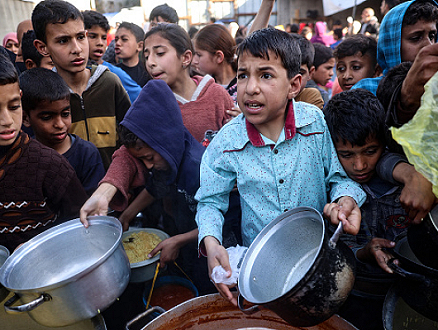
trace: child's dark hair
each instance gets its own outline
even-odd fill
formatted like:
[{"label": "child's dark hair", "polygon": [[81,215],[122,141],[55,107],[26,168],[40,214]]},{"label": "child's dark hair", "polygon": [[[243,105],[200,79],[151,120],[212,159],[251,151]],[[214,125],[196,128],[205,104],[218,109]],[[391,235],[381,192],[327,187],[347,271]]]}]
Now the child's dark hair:
[{"label": "child's dark hair", "polygon": [[180,26],[176,24],[166,23],[161,23],[154,27],[149,31],[145,34],[145,40],[152,35],[159,34],[163,38],[169,41],[169,42],[175,49],[178,55],[182,55],[185,51],[189,50],[194,53],[192,42],[187,32]]},{"label": "child's dark hair", "polygon": [[90,29],[94,26],[98,26],[101,27],[104,31],[108,32],[110,30],[110,26],[106,17],[100,13],[96,11],[92,10],[87,10],[82,12],[84,20],[85,29]]},{"label": "child's dark hair", "polygon": [[399,4],[400,4],[400,0],[385,0],[385,4],[387,5],[389,9],[391,9]]},{"label": "child's dark hair", "polygon": [[149,22],[153,21],[153,19],[158,17],[159,16],[165,21],[171,23],[178,23],[179,19],[178,15],[175,9],[165,4],[162,5],[156,6],[151,12],[149,18]]},{"label": "child's dark hair", "polygon": [[2,54],[0,54],[0,85],[5,85],[12,84],[18,82],[18,74],[16,70],[14,65],[9,58]]},{"label": "child's dark hair", "polygon": [[32,60],[36,65],[38,68],[41,64],[43,57],[44,56],[39,53],[34,45],[34,41],[36,38],[35,31],[33,30],[29,30],[23,34],[21,45],[22,51],[23,60],[25,63],[27,59],[28,59]]},{"label": "child's dark hair", "polygon": [[198,48],[206,51],[214,55],[218,50],[222,51],[224,55],[224,60],[232,66],[234,71],[237,71],[237,64],[235,58],[235,52],[236,44],[234,39],[226,27],[222,25],[216,24],[210,24],[201,29],[195,36],[194,40]]},{"label": "child's dark hair", "polygon": [[342,28],[337,28],[333,30],[333,35],[337,37],[337,40],[341,40],[343,37],[343,32]]},{"label": "child's dark hair", "polygon": [[123,22],[119,25],[118,29],[124,28],[128,30],[135,36],[137,43],[143,41],[144,39],[144,32],[142,28],[135,24],[130,22]]},{"label": "child's dark hair", "polygon": [[333,56],[333,51],[331,48],[319,43],[314,43],[313,46],[314,46],[315,54],[313,65],[315,66],[315,70],[321,65],[325,63],[335,56]]},{"label": "child's dark hair", "polygon": [[83,21],[83,17],[80,11],[73,5],[68,2],[61,0],[46,0],[37,4],[32,13],[32,21],[33,29],[35,30],[36,38],[46,43],[46,27],[50,24],[65,24],[69,19],[75,20],[79,20]]},{"label": "child's dark hair", "polygon": [[420,1],[414,1],[407,9],[404,16],[402,24],[402,28],[409,25],[413,25],[420,21],[430,22],[434,22],[438,21],[438,9],[436,5],[432,4],[432,2]]},{"label": "child's dark hair", "polygon": [[376,96],[367,90],[363,89],[353,89],[351,90],[342,92],[333,96],[326,105],[323,110],[327,124],[333,140],[336,143],[341,141],[344,143],[348,142],[355,146],[364,146],[369,138],[375,138],[385,146],[385,111]]},{"label": "child's dark hair", "polygon": [[307,65],[308,69],[310,69],[313,65],[313,64],[315,53],[314,47],[312,43],[302,35],[291,33],[291,36],[296,40],[297,40],[301,53],[301,65]]},{"label": "child's dark hair", "polygon": [[119,138],[120,143],[126,147],[126,148],[130,148],[135,147],[138,141],[139,141],[143,142],[147,147],[148,145],[143,141],[135,134],[126,127],[122,125],[118,125],[117,130],[117,131]]},{"label": "child's dark hair", "polygon": [[301,52],[297,41],[288,33],[274,28],[268,27],[254,32],[244,39],[239,45],[237,49],[237,54],[238,58],[244,53],[248,53],[255,57],[261,58],[269,60],[269,52],[270,52],[280,59],[284,67],[287,71],[288,78],[290,79],[300,72],[301,60]]},{"label": "child's dark hair", "polygon": [[68,85],[65,82],[60,75],[50,70],[43,68],[35,68],[25,71],[20,75],[19,80],[20,88],[23,92],[22,99],[22,105],[23,109],[26,113],[37,108],[40,103],[46,101],[51,102],[70,98],[70,93]]},{"label": "child's dark hair", "polygon": [[348,56],[353,56],[360,52],[362,57],[366,55],[372,60],[373,67],[375,67],[377,63],[377,42],[375,38],[361,34],[357,34],[344,39],[336,48],[333,54],[336,60],[344,58]]},{"label": "child's dark hair", "polygon": [[412,62],[403,62],[397,65],[390,69],[387,73],[382,79],[379,84],[376,93],[377,97],[385,109],[388,109],[391,100],[395,89],[403,82],[406,76],[412,65]]}]

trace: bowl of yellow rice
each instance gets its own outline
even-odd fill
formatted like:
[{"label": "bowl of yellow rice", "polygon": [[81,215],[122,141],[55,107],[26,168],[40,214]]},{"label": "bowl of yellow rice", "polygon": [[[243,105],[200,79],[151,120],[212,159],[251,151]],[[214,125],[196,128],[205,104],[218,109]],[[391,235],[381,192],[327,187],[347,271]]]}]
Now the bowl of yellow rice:
[{"label": "bowl of yellow rice", "polygon": [[122,243],[130,261],[131,273],[130,282],[144,282],[150,280],[154,277],[155,270],[160,258],[160,253],[158,253],[151,258],[146,256],[162,241],[170,237],[169,235],[159,229],[151,228],[138,228],[130,227],[128,231],[124,232],[122,236]]}]

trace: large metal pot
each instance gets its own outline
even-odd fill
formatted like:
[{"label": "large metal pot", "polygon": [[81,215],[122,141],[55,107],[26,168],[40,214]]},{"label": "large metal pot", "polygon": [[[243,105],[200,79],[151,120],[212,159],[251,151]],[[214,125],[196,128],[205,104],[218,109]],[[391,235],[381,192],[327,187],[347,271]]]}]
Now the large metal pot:
[{"label": "large metal pot", "polygon": [[305,327],[316,325],[330,318],[346,300],[353,286],[355,277],[355,257],[351,250],[341,241],[334,242],[330,240],[322,216],[317,210],[307,207],[299,207],[285,213],[274,220],[260,232],[249,248],[244,258],[240,272],[238,284],[239,290],[239,306],[244,312],[251,313],[256,307],[245,309],[243,305],[243,298],[253,304],[262,305],[272,310],[291,325]]},{"label": "large metal pot", "polygon": [[395,265],[391,259],[388,264],[400,278],[395,284],[400,295],[410,307],[419,313],[434,321],[438,321],[438,270],[423,265],[416,257],[413,253],[405,233],[398,235],[395,240],[396,244],[392,252],[399,261],[399,265]]},{"label": "large metal pot", "polygon": [[[33,238],[17,249],[8,259],[0,270],[0,282],[10,291],[16,295],[4,304],[6,311],[10,313],[28,312],[33,319],[42,325],[50,327],[59,327],[69,325],[82,320],[90,319],[113,303],[125,289],[129,281],[130,273],[129,261],[121,243],[122,227],[119,221],[115,218],[103,216],[89,217],[90,226],[86,229],[78,219],[65,222],[42,233]],[[12,306],[19,298],[24,305],[19,306]]]},{"label": "large metal pot", "polygon": [[[226,330],[244,328],[261,329],[259,328],[281,330],[298,330],[303,328],[297,328],[292,326],[268,309],[263,309],[251,315],[246,315],[218,294],[211,294],[191,299],[165,312],[161,308],[157,307],[152,308],[141,314],[126,324],[126,330],[168,330],[172,329],[185,330]],[[309,328],[308,330],[352,330],[357,329],[345,320],[334,314],[330,319],[314,327]],[[157,312],[161,315],[150,321],[147,316]]]},{"label": "large metal pot", "polygon": [[417,258],[425,265],[432,268],[438,269],[438,253],[435,252],[438,251],[438,206],[436,206],[423,220],[419,225],[410,226],[407,231],[407,235],[410,247]]},{"label": "large metal pot", "polygon": [[[10,254],[9,250],[5,247],[1,245],[0,246],[0,267],[2,266],[9,256]],[[0,301],[1,301],[6,298],[9,293],[9,292],[0,282]]]}]

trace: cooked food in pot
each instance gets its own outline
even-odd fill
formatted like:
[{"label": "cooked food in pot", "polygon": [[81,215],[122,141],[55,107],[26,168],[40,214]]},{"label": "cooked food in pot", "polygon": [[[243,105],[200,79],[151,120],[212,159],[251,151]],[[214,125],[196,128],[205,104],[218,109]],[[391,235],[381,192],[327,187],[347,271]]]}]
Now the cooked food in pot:
[{"label": "cooked food in pot", "polygon": [[156,234],[143,231],[139,231],[131,234],[123,239],[123,245],[130,262],[131,263],[135,263],[143,261],[149,259],[148,254],[162,241]]}]

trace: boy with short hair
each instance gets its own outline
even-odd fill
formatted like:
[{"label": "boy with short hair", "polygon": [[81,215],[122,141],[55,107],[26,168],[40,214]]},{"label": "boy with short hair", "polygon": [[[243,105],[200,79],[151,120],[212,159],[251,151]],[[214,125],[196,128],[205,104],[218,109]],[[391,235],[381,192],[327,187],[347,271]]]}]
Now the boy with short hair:
[{"label": "boy with short hair", "polygon": [[11,252],[19,245],[47,229],[77,216],[80,208],[87,198],[86,194],[73,169],[66,159],[54,150],[43,145],[20,130],[22,123],[21,93],[18,81],[18,75],[10,59],[0,54],[0,217],[0,245],[6,246]]},{"label": "boy with short hair", "polygon": [[[362,219],[360,231],[356,236],[348,235],[342,238],[355,253],[357,261],[357,274],[354,288],[339,314],[360,329],[383,329],[382,320],[382,308],[387,291],[395,279],[387,263],[393,256],[386,250],[394,247],[394,240],[396,236],[406,231],[407,227],[413,223],[414,218],[407,213],[402,198],[403,184],[408,187],[409,194],[421,193],[421,186],[409,181],[411,175],[418,179],[419,174],[401,155],[385,153],[385,112],[379,100],[369,91],[362,89],[353,89],[333,96],[324,109],[325,116],[340,162],[351,179],[361,184],[367,195],[367,199],[361,207]],[[401,176],[400,168],[405,172]],[[436,199],[432,197],[431,203]]]},{"label": "boy with short hair", "polygon": [[70,94],[69,89],[65,82],[59,75],[52,71],[42,68],[36,68],[26,71],[20,75],[20,87],[22,91],[23,122],[25,126],[31,127],[35,135],[36,140],[65,156],[75,170],[77,175],[89,197],[94,191],[105,174],[101,157],[96,147],[90,142],[84,140],[73,134],[69,134],[69,130],[71,126],[70,99]]},{"label": "boy with short hair", "polygon": [[133,23],[127,22],[122,22],[117,29],[115,36],[115,54],[117,59],[123,61],[117,64],[117,66],[124,70],[136,83],[142,87],[151,79],[150,75],[146,71],[143,59],[144,35],[143,29]]},{"label": "boy with short hair", "polygon": [[372,37],[361,34],[357,34],[345,39],[338,45],[334,51],[334,55],[336,62],[336,72],[339,85],[343,91],[351,89],[356,83],[363,79],[377,77],[382,73],[380,67],[377,63],[377,41]]},{"label": "boy with short hair", "polygon": [[110,28],[108,21],[104,15],[93,10],[87,10],[82,13],[84,18],[84,24],[87,31],[87,36],[90,50],[89,53],[89,59],[98,64],[102,64],[109,68],[111,72],[116,74],[120,79],[129,96],[131,103],[133,103],[138,96],[141,90],[141,88],[124,70],[108,62],[103,60],[103,56],[107,48],[107,35]]},{"label": "boy with short hair", "polygon": [[[301,88],[300,51],[296,41],[287,33],[271,27],[253,32],[238,47],[238,102],[243,114],[237,117],[222,128],[210,144],[203,156],[201,164],[201,185],[195,197],[199,201],[196,216],[199,232],[198,242],[201,250],[206,249],[210,274],[215,266],[220,265],[232,275],[227,251],[221,246],[223,217],[228,207],[228,197],[236,183],[241,197],[243,245],[249,246],[261,229],[282,213],[297,206],[309,206],[321,211],[335,223],[342,221],[346,232],[354,234],[359,230],[360,220],[359,207],[366,197],[358,184],[349,179],[339,162],[321,111],[313,105],[292,101]],[[217,290],[233,304],[238,304],[226,285],[216,283]]]},{"label": "boy with short hair", "polygon": [[129,98],[118,77],[112,73],[103,65],[87,67],[89,48],[82,15],[76,7],[66,1],[58,0],[46,0],[37,4],[32,13],[32,21],[36,36],[35,45],[40,53],[44,56],[50,56],[54,62],[56,71],[66,82],[70,89],[71,95],[70,101],[72,117],[72,123],[71,132],[92,143],[99,149],[105,169],[109,166],[112,154],[118,147],[116,128],[118,124],[123,118],[130,105]]},{"label": "boy with short hair", "polygon": [[324,101],[324,106],[329,100],[329,94],[324,88],[331,79],[334,73],[333,69],[335,65],[335,61],[332,49],[324,45],[317,43],[313,44],[315,50],[314,65],[315,69],[311,75],[310,74],[311,79],[307,83],[306,87],[311,87],[316,88],[319,90]]},{"label": "boy with short hair", "polygon": [[[379,65],[383,71],[383,75],[375,78],[370,78],[364,79],[357,83],[353,88],[364,88],[370,91],[375,95],[379,83],[383,76],[394,66],[407,61],[413,62],[421,48],[436,42],[437,31],[438,13],[437,3],[433,0],[415,0],[404,2],[395,7],[385,15],[380,28],[379,37],[377,44],[377,60]],[[419,87],[412,86],[414,89]]]},{"label": "boy with short hair", "polygon": [[163,5],[156,6],[151,12],[149,18],[150,25],[149,26],[149,30],[153,27],[157,25],[159,23],[171,23],[178,24],[179,18],[177,13],[175,9],[171,7],[166,4],[161,4]]},{"label": "boy with short hair", "polygon": [[54,66],[54,64],[50,57],[42,56],[37,50],[34,44],[34,40],[36,39],[35,33],[32,29],[23,34],[21,45],[23,61],[25,63],[26,69],[28,69],[40,67],[45,68],[51,70]]}]

